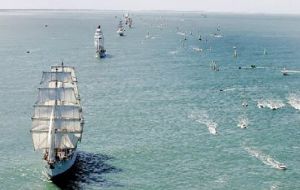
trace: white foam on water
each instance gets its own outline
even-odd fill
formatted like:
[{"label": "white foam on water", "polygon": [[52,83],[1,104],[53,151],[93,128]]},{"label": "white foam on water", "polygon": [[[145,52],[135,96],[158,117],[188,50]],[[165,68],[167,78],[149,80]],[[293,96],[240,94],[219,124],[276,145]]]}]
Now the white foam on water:
[{"label": "white foam on water", "polygon": [[248,128],[249,122],[248,118],[246,117],[240,117],[237,125],[238,127],[243,129]]},{"label": "white foam on water", "polygon": [[288,103],[294,108],[298,110],[300,110],[300,95],[294,94],[289,94],[288,98],[286,99],[288,99]]},{"label": "white foam on water", "polygon": [[205,125],[208,129],[209,133],[214,134],[212,135],[216,135],[218,134],[217,129],[217,123],[211,120],[211,118],[210,120],[208,115],[205,111],[202,111],[198,112],[193,112],[187,117],[191,119],[192,119],[201,124]]},{"label": "white foam on water", "polygon": [[197,52],[202,52],[204,50],[202,48],[194,47],[191,49]]},{"label": "white foam on water", "polygon": [[271,184],[270,190],[274,190],[278,189],[278,185],[274,184],[272,186]]},{"label": "white foam on water", "polygon": [[216,123],[212,121],[211,121],[207,123],[207,126],[210,133],[214,135],[217,135],[217,123]]},{"label": "white foam on water", "polygon": [[285,105],[282,100],[276,99],[278,100],[273,99],[270,99],[266,100],[258,100],[257,105],[258,108],[268,108],[274,110],[284,107]]},{"label": "white foam on water", "polygon": [[177,32],[176,34],[184,36],[187,35],[183,32]]},{"label": "white foam on water", "polygon": [[176,55],[174,54],[178,54],[178,50],[174,50],[176,51],[169,51],[169,54]]},{"label": "white foam on water", "polygon": [[250,155],[256,158],[266,165],[271,166],[271,167],[276,169],[280,169],[279,167],[285,164],[283,164],[278,161],[274,159],[270,156],[260,151],[253,148],[248,147],[244,147],[245,151],[247,151],[249,155]]},{"label": "white foam on water", "polygon": [[229,91],[233,91],[237,89],[235,88],[228,88],[223,90],[224,92]]}]

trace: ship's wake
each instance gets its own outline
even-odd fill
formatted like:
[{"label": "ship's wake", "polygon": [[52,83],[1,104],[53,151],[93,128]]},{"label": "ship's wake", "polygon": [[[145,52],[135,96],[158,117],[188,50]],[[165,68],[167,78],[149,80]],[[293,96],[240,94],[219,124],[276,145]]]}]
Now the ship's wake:
[{"label": "ship's wake", "polygon": [[288,103],[294,108],[298,110],[300,110],[300,100],[299,95],[295,94],[290,94],[288,97]]},{"label": "ship's wake", "polygon": [[260,108],[268,108],[274,110],[276,110],[285,106],[285,104],[280,100],[276,100],[271,99],[267,100],[260,100],[257,102],[257,106]]},{"label": "ship's wake", "polygon": [[59,188],[64,189],[81,189],[88,184],[93,186],[94,185],[98,187],[106,187],[121,186],[121,185],[111,181],[107,180],[104,176],[104,174],[121,172],[121,170],[113,166],[106,163],[106,161],[113,159],[113,158],[106,155],[98,154],[83,152],[79,152],[75,163],[71,169],[67,173],[57,177],[52,180],[54,184],[56,184]]},{"label": "ship's wake", "polygon": [[281,163],[278,161],[274,159],[270,156],[260,151],[253,148],[248,147],[244,147],[245,151],[247,151],[249,155],[250,155],[258,159],[259,160],[264,164],[273,167],[271,168],[280,169],[286,169],[286,166],[282,163]]},{"label": "ship's wake", "polygon": [[192,113],[188,116],[189,118],[194,120],[199,123],[205,125],[208,129],[209,133],[214,134],[212,135],[216,135],[218,134],[217,130],[217,126],[218,124],[210,119],[207,113],[205,112],[194,112]]}]

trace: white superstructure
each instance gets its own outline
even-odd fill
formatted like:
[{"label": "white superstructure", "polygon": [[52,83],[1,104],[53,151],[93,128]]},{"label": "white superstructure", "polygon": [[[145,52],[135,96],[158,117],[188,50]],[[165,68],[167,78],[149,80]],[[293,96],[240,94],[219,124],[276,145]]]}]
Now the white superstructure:
[{"label": "white superstructure", "polygon": [[96,30],[94,37],[94,43],[96,50],[96,56],[102,58],[103,58],[107,55],[105,53],[106,51],[104,47],[104,37],[103,33],[101,29],[101,26],[99,25]]}]

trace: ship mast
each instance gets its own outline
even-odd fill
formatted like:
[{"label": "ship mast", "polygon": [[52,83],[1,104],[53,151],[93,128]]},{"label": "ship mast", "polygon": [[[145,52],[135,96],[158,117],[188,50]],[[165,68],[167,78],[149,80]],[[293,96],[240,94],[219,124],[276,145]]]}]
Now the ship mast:
[{"label": "ship mast", "polygon": [[[48,155],[48,159],[49,163],[54,163],[55,159],[55,128],[53,124],[54,111],[57,104],[57,99],[58,95],[57,94],[57,90],[56,92],[56,96],[52,110],[50,118],[50,122],[48,136],[49,151]],[[58,68],[56,68],[55,76],[56,74],[55,81],[55,89],[57,89],[58,86],[57,75]],[[62,64],[63,66],[63,63]]]}]

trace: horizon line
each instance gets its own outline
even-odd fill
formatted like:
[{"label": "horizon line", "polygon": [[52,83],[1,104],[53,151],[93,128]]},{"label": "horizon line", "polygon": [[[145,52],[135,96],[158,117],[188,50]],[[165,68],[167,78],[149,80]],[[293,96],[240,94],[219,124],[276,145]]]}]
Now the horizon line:
[{"label": "horizon line", "polygon": [[196,10],[175,10],[169,9],[171,10],[165,9],[155,9],[151,10],[137,9],[130,10],[126,9],[91,9],[83,8],[85,9],[71,8],[63,8],[65,9],[57,8],[46,8],[48,9],[40,8],[29,8],[31,9],[25,8],[0,8],[0,11],[10,11],[14,10],[19,11],[17,10],[24,11],[37,11],[41,10],[50,11],[113,11],[118,12],[122,11],[133,12],[166,12],[164,11],[171,12],[176,12],[193,13],[197,13],[206,14],[204,13],[210,14],[208,13],[217,14],[231,14],[250,15],[295,15],[300,15],[300,13],[279,13],[266,12],[268,13],[262,12],[242,12],[222,11],[216,11]]}]

